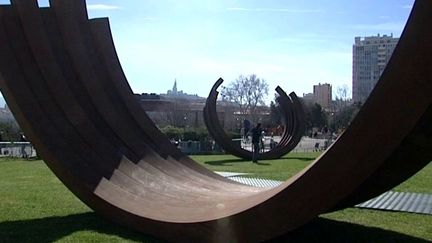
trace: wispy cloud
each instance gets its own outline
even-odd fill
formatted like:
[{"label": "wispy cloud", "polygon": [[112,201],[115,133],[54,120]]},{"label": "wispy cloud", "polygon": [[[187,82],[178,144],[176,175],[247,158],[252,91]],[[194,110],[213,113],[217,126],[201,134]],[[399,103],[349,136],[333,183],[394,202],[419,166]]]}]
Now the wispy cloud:
[{"label": "wispy cloud", "polygon": [[323,38],[315,38],[297,37],[287,37],[283,38],[280,38],[275,40],[275,41],[280,42],[299,43],[311,43],[326,42],[327,40]]},{"label": "wispy cloud", "polygon": [[342,34],[337,35],[327,34],[316,33],[310,32],[311,33],[306,32],[304,33],[292,33],[284,36],[284,37],[272,39],[272,41],[278,42],[278,43],[282,42],[298,44],[311,46],[312,45],[316,45],[321,46],[325,43],[339,43],[339,42],[342,37],[343,39]]},{"label": "wispy cloud", "polygon": [[110,10],[114,10],[121,9],[121,7],[113,5],[101,4],[90,4],[88,5],[87,6],[88,10],[103,10],[105,11]]},{"label": "wispy cloud", "polygon": [[355,25],[353,27],[354,29],[365,30],[384,31],[395,31],[404,29],[405,23],[399,22],[387,22],[389,23],[371,24],[367,24],[361,25],[363,24]]},{"label": "wispy cloud", "polygon": [[159,18],[153,17],[144,17],[139,19],[142,21],[148,22],[152,22],[160,20]]},{"label": "wispy cloud", "polygon": [[273,8],[236,8],[232,7],[234,8],[227,8],[228,11],[233,11],[252,12],[281,12],[297,14],[301,14],[318,13],[324,13],[325,11],[321,9],[299,9]]},{"label": "wispy cloud", "polygon": [[390,19],[391,17],[387,15],[383,15],[378,17],[380,19]]}]

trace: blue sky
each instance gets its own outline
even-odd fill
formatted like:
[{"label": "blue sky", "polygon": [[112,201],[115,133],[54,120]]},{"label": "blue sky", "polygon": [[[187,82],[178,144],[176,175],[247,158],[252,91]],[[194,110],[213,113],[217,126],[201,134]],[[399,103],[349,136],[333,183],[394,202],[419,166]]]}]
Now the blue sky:
[{"label": "blue sky", "polygon": [[[224,78],[226,83],[236,79],[240,75],[256,74],[268,82],[272,91],[278,84],[287,91],[295,91],[299,96],[312,91],[312,85],[319,83],[331,83],[334,91],[339,86],[346,84],[351,88],[352,64],[352,46],[355,36],[367,36],[381,34],[400,36],[413,4],[414,0],[347,1],[343,0],[297,1],[291,0],[206,0],[111,0],[106,1],[87,0],[90,17],[109,17],[116,46],[124,70],[135,93],[163,93],[172,87],[175,78],[178,82],[178,88],[188,93],[206,96],[214,82],[220,77]],[[46,1],[39,1],[41,5],[46,5]]]}]

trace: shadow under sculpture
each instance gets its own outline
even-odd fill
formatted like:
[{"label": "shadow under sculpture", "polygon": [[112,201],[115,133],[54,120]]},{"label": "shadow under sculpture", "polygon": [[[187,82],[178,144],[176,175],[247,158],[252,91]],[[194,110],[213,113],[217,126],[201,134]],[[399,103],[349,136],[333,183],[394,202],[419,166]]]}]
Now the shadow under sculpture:
[{"label": "shadow under sculpture", "polygon": [[[260,153],[258,159],[261,160],[265,160],[278,159],[291,151],[296,147],[305,131],[305,116],[302,104],[294,92],[289,95],[289,96],[278,86],[275,91],[280,95],[277,100],[279,104],[282,115],[282,119],[284,130],[279,143],[272,149],[264,153]],[[217,114],[216,107],[217,98],[219,93],[217,90],[224,80],[220,78],[215,83],[212,88],[206,101],[203,114],[205,123],[210,135],[211,135],[217,144],[218,144],[228,153],[246,160],[252,160],[252,152],[241,147],[233,142],[229,136],[225,132],[219,121]]]},{"label": "shadow under sculpture", "polygon": [[430,93],[432,86],[432,0],[416,0],[404,32],[390,61],[370,97],[350,126],[331,147],[306,169],[276,188],[256,188],[236,183],[205,169],[178,151],[156,127],[141,109],[126,80],[116,54],[107,19],[88,20],[85,0],[51,0],[49,8],[39,9],[35,0],[12,0],[10,5],[0,5],[0,88],[12,112],[27,136],[47,165],[72,192],[96,212],[111,220],[142,232],[171,241],[217,241],[222,242],[235,241],[250,242],[270,239],[295,229],[323,213],[352,205],[360,200],[366,200],[400,183],[430,162],[432,158],[432,97]]}]

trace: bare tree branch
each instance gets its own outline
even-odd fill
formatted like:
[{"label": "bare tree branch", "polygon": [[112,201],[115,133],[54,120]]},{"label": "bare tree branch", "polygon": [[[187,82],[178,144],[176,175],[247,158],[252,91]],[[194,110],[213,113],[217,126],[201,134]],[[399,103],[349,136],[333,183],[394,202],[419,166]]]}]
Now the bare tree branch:
[{"label": "bare tree branch", "polygon": [[265,105],[265,99],[268,94],[268,83],[263,79],[258,78],[254,73],[246,77],[242,75],[235,80],[228,84],[228,86],[224,87],[221,93],[224,100],[232,102],[238,105],[241,112],[244,118],[252,118],[254,121],[256,117],[257,107],[261,105]]}]

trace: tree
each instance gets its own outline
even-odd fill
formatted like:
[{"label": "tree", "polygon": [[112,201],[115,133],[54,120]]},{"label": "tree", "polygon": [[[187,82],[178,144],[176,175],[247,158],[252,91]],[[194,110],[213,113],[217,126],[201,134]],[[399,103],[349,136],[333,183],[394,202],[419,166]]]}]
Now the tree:
[{"label": "tree", "polygon": [[271,101],[270,106],[270,125],[274,126],[281,125],[282,117],[282,115],[278,103]]},{"label": "tree", "polygon": [[336,97],[336,101],[337,109],[340,110],[346,107],[348,102],[348,94],[350,91],[348,85],[344,84],[345,85],[340,86],[337,88]]},{"label": "tree", "polygon": [[326,113],[319,104],[315,103],[314,104],[308,103],[304,103],[305,111],[305,119],[306,129],[309,133],[315,128],[321,129],[327,126],[327,115]]},{"label": "tree", "polygon": [[338,131],[346,129],[350,124],[353,119],[354,119],[360,109],[361,105],[360,107],[357,103],[352,105],[348,106],[345,107],[341,110],[333,115],[330,121],[330,127],[332,131]]},{"label": "tree", "polygon": [[348,98],[349,89],[348,85],[344,84],[344,85],[338,87],[337,90],[337,97],[344,101],[346,101]]},{"label": "tree", "polygon": [[1,137],[3,141],[19,141],[21,130],[17,123],[14,121],[0,121],[0,129]]},{"label": "tree", "polygon": [[258,78],[254,73],[246,77],[242,75],[222,89],[222,100],[228,101],[236,103],[239,107],[241,113],[245,118],[249,118],[256,123],[256,115],[257,109],[259,105],[265,105],[265,99],[268,94],[268,83],[263,79]]},{"label": "tree", "polygon": [[313,126],[319,128],[325,127],[327,124],[327,116],[325,112],[319,104],[315,103],[315,105],[313,106],[311,111],[312,123]]},{"label": "tree", "polygon": [[184,131],[184,129],[182,128],[171,126],[166,126],[160,129],[169,139],[173,139],[177,140],[182,139]]}]

